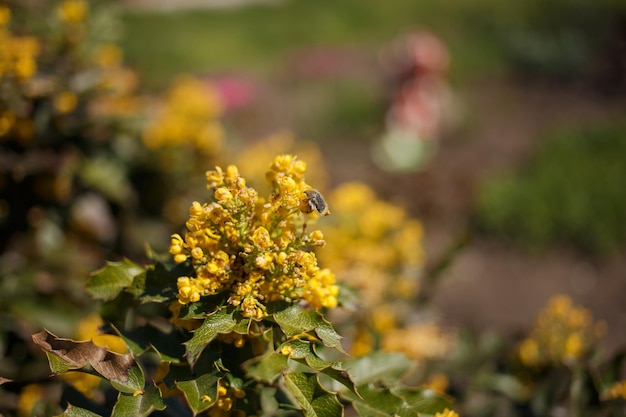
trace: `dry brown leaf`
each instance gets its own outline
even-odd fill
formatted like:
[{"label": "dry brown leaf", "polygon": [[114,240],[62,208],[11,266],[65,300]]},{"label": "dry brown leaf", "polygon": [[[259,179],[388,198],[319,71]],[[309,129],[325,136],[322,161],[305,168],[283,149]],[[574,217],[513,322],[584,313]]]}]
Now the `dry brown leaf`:
[{"label": "dry brown leaf", "polygon": [[128,380],[128,372],[135,362],[131,354],[118,354],[104,347],[98,346],[91,341],[75,341],[71,339],[59,338],[46,330],[32,335],[33,341],[45,351],[55,355],[62,359],[75,369],[80,369],[89,364],[96,371],[106,378],[118,380],[124,382]]}]

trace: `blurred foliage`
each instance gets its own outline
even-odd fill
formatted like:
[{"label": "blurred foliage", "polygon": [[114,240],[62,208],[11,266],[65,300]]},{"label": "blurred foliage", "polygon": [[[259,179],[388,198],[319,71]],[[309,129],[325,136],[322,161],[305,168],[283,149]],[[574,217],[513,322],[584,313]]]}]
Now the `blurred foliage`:
[{"label": "blurred foliage", "polygon": [[[40,327],[71,335],[77,320],[98,308],[84,293],[85,277],[108,257],[117,257],[120,252],[143,257],[146,241],[166,242],[173,225],[179,225],[185,213],[167,217],[168,203],[175,206],[178,198],[189,204],[184,185],[194,181],[180,181],[201,167],[195,176],[201,178],[207,163],[220,145],[219,106],[210,95],[211,85],[201,85],[208,94],[187,78],[173,83],[169,97],[175,96],[182,83],[192,84],[197,100],[168,100],[142,92],[137,74],[124,65],[122,50],[114,43],[120,32],[118,9],[110,2],[88,2],[80,0],[52,1],[35,0],[27,2],[0,2],[0,367],[3,377],[34,381],[48,376],[47,366],[33,352],[29,332]],[[156,119],[167,125],[160,127],[170,135],[147,148],[143,141],[155,137],[150,134]],[[181,114],[182,101],[185,114],[192,113],[194,135],[177,126],[190,124]],[[11,403],[12,393],[3,393],[1,404]],[[170,180],[182,186],[172,188]]]},{"label": "blurred foliage", "polygon": [[160,83],[184,69],[201,73],[226,71],[236,68],[244,68],[252,72],[278,70],[292,52],[304,47],[320,47],[332,45],[378,48],[401,33],[423,26],[429,27],[441,34],[455,58],[453,78],[461,78],[495,70],[502,67],[498,42],[493,42],[496,29],[493,17],[497,15],[501,23],[518,14],[521,3],[505,3],[493,0],[483,0],[461,3],[454,0],[446,0],[435,3],[406,0],[395,1],[393,5],[370,1],[365,8],[362,2],[355,0],[330,1],[312,3],[301,0],[291,0],[274,4],[254,4],[240,8],[196,10],[183,10],[167,13],[151,10],[129,11],[123,16],[128,31],[122,44],[133,64],[144,70],[148,83]]},{"label": "blurred foliage", "polygon": [[624,75],[626,68],[625,48],[626,36],[626,5],[620,0],[604,0],[589,2],[582,0],[535,0],[525,2],[525,7],[520,10],[517,22],[501,27],[501,38],[504,42],[506,56],[519,73],[547,77],[554,81],[581,82],[594,85],[610,93],[621,91],[626,87],[626,79]]},{"label": "blurred foliage", "polygon": [[606,255],[614,253],[626,245],[626,195],[623,191],[623,180],[626,176],[626,166],[623,162],[623,156],[626,152],[626,130],[622,125],[561,129],[548,135],[532,161],[523,171],[515,175],[494,178],[485,184],[479,197],[477,218],[482,229],[497,236],[516,241],[535,249],[546,248],[551,244],[569,244],[593,254]]},{"label": "blurred foliage", "polygon": [[[605,40],[619,43],[623,7],[607,0],[595,7],[562,0],[549,1],[544,15],[536,2],[458,1],[364,4],[351,0],[326,5],[298,0],[226,10],[124,13],[127,34],[123,48],[141,68],[141,76],[126,66],[118,41],[120,12],[113,2],[74,0],[0,1],[0,413],[7,416],[192,414],[227,415],[234,409],[267,415],[339,415],[344,407],[364,415],[427,415],[459,417],[449,406],[465,415],[535,417],[549,415],[620,416],[625,414],[626,380],[623,348],[607,356],[600,348],[602,325],[567,297],[556,297],[540,314],[534,328],[509,337],[441,327],[430,302],[445,269],[467,241],[456,242],[429,275],[423,271],[422,225],[402,208],[381,200],[368,185],[354,182],[331,188],[319,148],[282,132],[261,140],[236,141],[223,126],[231,115],[215,84],[207,78],[171,77],[183,70],[199,73],[225,71],[236,67],[285,75],[281,88],[299,77],[316,96],[305,108],[315,130],[335,129],[339,133],[376,130],[381,99],[376,77],[332,73],[333,82],[320,82],[328,73],[301,73],[289,66],[300,46],[376,47],[419,23],[433,27],[451,47],[453,78],[490,75],[510,64],[554,74],[596,74],[594,67],[570,67],[614,49],[597,47]],[[620,180],[626,177],[620,156],[625,154],[624,128],[614,127],[562,131],[549,138],[526,173],[486,185],[480,204],[480,225],[492,233],[514,236],[532,246],[563,240],[600,254],[623,248],[625,204]],[[320,230],[307,230],[316,216],[299,210],[312,211],[298,182],[272,172],[273,190],[262,181],[272,156],[292,153],[309,162],[310,181],[326,196],[332,214],[319,219]],[[236,160],[250,185],[232,168],[209,172],[213,199],[201,206],[206,168]],[[111,262],[91,275],[85,292],[87,272],[122,254],[146,263]],[[335,50],[303,65],[323,63],[344,53]],[[586,40],[577,44],[570,32],[579,26]],[[203,235],[195,229],[202,222],[215,228]],[[216,220],[221,212],[239,219],[235,222]],[[190,236],[170,235],[186,224]],[[146,84],[163,87],[159,93],[146,92]],[[559,54],[562,38],[570,52]],[[146,241],[156,248],[144,254]],[[50,370],[64,376],[49,379]]]}]

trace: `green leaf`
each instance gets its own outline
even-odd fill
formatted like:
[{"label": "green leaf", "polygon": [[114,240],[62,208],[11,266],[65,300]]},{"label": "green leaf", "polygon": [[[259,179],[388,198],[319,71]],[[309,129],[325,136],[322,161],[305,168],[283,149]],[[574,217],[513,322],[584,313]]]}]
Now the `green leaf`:
[{"label": "green leaf", "polygon": [[228,292],[222,292],[217,294],[203,297],[197,302],[187,304],[182,307],[179,318],[183,319],[202,319],[213,313],[222,306],[224,305],[228,295]]},{"label": "green leaf", "polygon": [[49,352],[45,352],[48,360],[51,371],[55,374],[59,374],[64,373],[75,367],[72,366],[72,364],[64,360],[60,357],[54,354]]},{"label": "green leaf", "polygon": [[344,399],[351,401],[353,406],[360,417],[387,417],[396,415],[397,411],[403,407],[403,400],[390,392],[387,388],[381,387],[375,387],[372,385],[359,386],[359,392],[362,398],[359,398],[350,392],[346,392],[341,395]]},{"label": "green leaf", "polygon": [[413,416],[417,413],[434,414],[442,411],[446,408],[451,408],[452,402],[449,398],[438,394],[434,391],[429,389],[417,389],[405,387],[393,387],[390,392],[403,399],[403,405],[402,410],[399,410],[398,414],[409,416]]},{"label": "green leaf", "polygon": [[348,369],[352,380],[359,386],[364,384],[376,382],[386,382],[393,383],[399,379],[413,366],[413,362],[404,355],[400,353],[375,352],[358,358],[348,360],[344,362],[345,369]]},{"label": "green leaf", "polygon": [[300,406],[307,417],[330,417],[343,416],[343,408],[335,395],[324,390],[319,383],[316,374],[312,373],[293,372],[285,375],[285,385]]},{"label": "green leaf", "polygon": [[344,352],[340,342],[341,337],[334,329],[330,323],[323,318],[317,311],[304,309],[297,305],[293,305],[275,313],[273,317],[282,330],[288,338],[307,332],[314,330],[325,346],[337,349],[342,352]]},{"label": "green leaf", "polygon": [[195,414],[197,414],[207,409],[217,402],[218,394],[218,383],[221,378],[221,373],[217,370],[212,373],[205,373],[196,379],[176,382],[176,387],[182,391],[189,405]]},{"label": "green leaf", "polygon": [[145,385],[145,379],[143,371],[141,367],[135,362],[132,367],[128,370],[127,374],[127,379],[123,380],[115,378],[111,378],[110,381],[113,387],[119,391],[130,394],[135,394],[138,392],[143,390]]},{"label": "green leaf", "polygon": [[439,396],[432,390],[424,389],[394,388],[390,389],[386,387],[368,384],[358,387],[361,398],[356,397],[352,392],[347,392],[341,393],[342,398],[351,402],[358,414],[363,417],[399,416],[404,417],[415,416],[421,414],[433,414],[441,411],[451,406],[451,401],[445,397]]},{"label": "green leaf", "polygon": [[144,392],[138,395],[131,395],[120,392],[117,402],[114,407],[111,416],[114,417],[137,416],[147,416],[156,410],[160,411],[165,409],[165,405],[161,396],[159,389],[154,385],[150,385]]},{"label": "green leaf", "polygon": [[234,308],[223,308],[208,316],[199,328],[194,331],[193,336],[189,341],[185,342],[187,361],[193,366],[204,349],[219,333],[228,333],[232,331],[237,324],[234,317]]},{"label": "green leaf", "polygon": [[274,382],[288,367],[288,357],[279,353],[269,352],[268,354],[254,359],[248,362],[243,364],[243,367],[246,371],[248,376],[262,382],[270,384]]},{"label": "green leaf", "polygon": [[109,301],[117,297],[121,291],[127,288],[133,284],[134,278],[144,272],[144,269],[127,259],[120,262],[107,262],[106,266],[94,272],[86,287],[87,290],[92,297],[98,300]]},{"label": "green leaf", "polygon": [[[145,278],[140,295],[140,301],[144,303],[151,302],[164,302],[173,299],[175,296],[175,285],[177,278],[177,276],[166,268],[162,263],[157,263],[146,270]],[[133,286],[141,284],[138,282],[133,284]]]},{"label": "green leaf", "polygon": [[320,372],[343,385],[352,391],[358,396],[355,385],[344,368],[342,363],[338,362],[331,362],[319,357],[315,351],[315,345],[309,342],[298,340],[294,340],[285,343],[278,347],[278,351],[287,346],[291,347],[290,359],[294,360],[307,366],[312,369]]},{"label": "green leaf", "polygon": [[72,404],[68,404],[68,406],[65,411],[61,414],[56,417],[101,417],[101,416],[86,409],[74,406]]}]

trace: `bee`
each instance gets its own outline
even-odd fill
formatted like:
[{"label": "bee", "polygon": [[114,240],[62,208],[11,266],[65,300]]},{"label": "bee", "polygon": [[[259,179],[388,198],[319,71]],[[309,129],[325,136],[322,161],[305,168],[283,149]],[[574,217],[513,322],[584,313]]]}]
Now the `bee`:
[{"label": "bee", "polygon": [[305,197],[302,201],[301,208],[302,212],[306,213],[310,213],[314,211],[322,215],[329,215],[330,211],[328,205],[320,192],[314,189],[311,189],[304,191]]}]

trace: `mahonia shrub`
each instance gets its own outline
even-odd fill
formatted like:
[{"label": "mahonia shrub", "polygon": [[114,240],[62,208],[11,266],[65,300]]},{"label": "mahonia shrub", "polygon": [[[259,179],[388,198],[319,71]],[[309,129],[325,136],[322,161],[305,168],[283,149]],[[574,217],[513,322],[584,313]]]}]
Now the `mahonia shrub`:
[{"label": "mahonia shrub", "polygon": [[[272,161],[266,176],[272,191],[262,196],[248,184],[235,165],[206,172],[207,186],[212,196],[211,202],[193,202],[184,234],[173,234],[168,255],[151,254],[152,263],[144,267],[127,260],[112,262],[93,274],[86,288],[95,299],[102,301],[102,316],[108,323],[109,345],[91,336],[91,340],[62,339],[45,330],[32,336],[35,342],[46,352],[52,372],[64,374],[69,371],[98,376],[102,382],[99,386],[119,391],[110,415],[147,415],[158,409],[168,415],[180,415],[181,407],[212,416],[239,415],[282,415],[341,416],[347,406],[358,415],[432,415],[454,417],[458,415],[449,409],[451,400],[429,389],[410,387],[399,382],[413,363],[402,354],[377,351],[352,359],[343,350],[341,338],[324,314],[343,305],[342,294],[331,270],[320,267],[314,249],[324,250],[324,234],[311,226],[330,211],[321,194],[305,182],[306,163],[292,155],[279,155]],[[88,394],[88,382],[74,376],[69,382],[87,394],[96,404],[69,402],[65,416],[98,411],[98,395]],[[124,342],[129,352],[113,351],[116,338]]]}]

